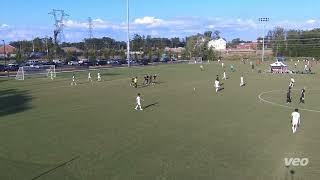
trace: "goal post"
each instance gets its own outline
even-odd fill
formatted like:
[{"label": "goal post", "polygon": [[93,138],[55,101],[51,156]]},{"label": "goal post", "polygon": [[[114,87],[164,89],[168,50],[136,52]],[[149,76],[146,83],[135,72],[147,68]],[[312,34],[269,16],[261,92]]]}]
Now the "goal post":
[{"label": "goal post", "polygon": [[15,79],[18,80],[25,80],[25,76],[31,76],[40,78],[42,77],[51,78],[51,79],[56,77],[56,74],[55,65],[40,65],[38,66],[25,66],[19,67],[19,69],[16,75]]},{"label": "goal post", "polygon": [[47,76],[48,78],[53,77],[55,78],[56,76],[55,65],[50,65],[48,69],[46,69],[47,73]]}]

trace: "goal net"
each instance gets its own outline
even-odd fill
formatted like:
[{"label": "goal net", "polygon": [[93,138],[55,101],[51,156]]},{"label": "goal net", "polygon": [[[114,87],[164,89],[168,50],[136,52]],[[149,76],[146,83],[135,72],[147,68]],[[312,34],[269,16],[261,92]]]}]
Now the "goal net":
[{"label": "goal net", "polygon": [[16,75],[15,79],[18,80],[24,80],[24,68],[23,67],[19,67],[19,68]]},{"label": "goal net", "polygon": [[55,78],[56,76],[55,65],[51,65],[47,70],[46,68],[47,73],[47,77],[50,78]]},{"label": "goal net", "polygon": [[203,60],[202,62],[202,57],[193,57],[189,60],[189,64],[202,64]]},{"label": "goal net", "polygon": [[19,67],[19,69],[16,75],[15,79],[18,80],[25,80],[25,76],[30,76],[32,75],[34,77],[40,77],[54,78],[56,77],[56,73],[55,66],[53,65],[39,65],[35,66],[27,66]]}]

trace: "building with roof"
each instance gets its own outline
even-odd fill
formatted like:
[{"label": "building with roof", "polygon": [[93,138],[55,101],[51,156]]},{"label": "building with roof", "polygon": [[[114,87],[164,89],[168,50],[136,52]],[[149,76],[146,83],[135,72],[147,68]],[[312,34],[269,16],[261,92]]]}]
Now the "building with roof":
[{"label": "building with roof", "polygon": [[9,44],[7,46],[6,44],[4,48],[3,44],[1,47],[0,45],[0,56],[1,58],[6,57],[14,57],[16,52],[16,48],[13,46]]},{"label": "building with roof", "polygon": [[227,44],[226,40],[222,39],[224,38],[220,38],[216,40],[212,40],[208,42],[208,48],[215,48],[213,49],[218,50],[222,51],[226,50],[226,44]]}]

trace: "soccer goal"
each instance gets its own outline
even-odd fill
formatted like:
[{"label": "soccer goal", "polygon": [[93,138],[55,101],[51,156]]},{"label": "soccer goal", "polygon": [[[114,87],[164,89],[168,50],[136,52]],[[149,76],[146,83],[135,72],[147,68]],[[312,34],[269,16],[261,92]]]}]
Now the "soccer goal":
[{"label": "soccer goal", "polygon": [[51,67],[50,65],[48,69],[46,69],[47,73],[47,77],[50,78],[55,78],[56,76],[55,65],[51,65]]},{"label": "soccer goal", "polygon": [[15,79],[18,80],[25,80],[25,76],[29,76],[33,75],[33,77],[44,77],[51,78],[51,79],[56,77],[56,73],[55,66],[53,65],[42,65],[40,66],[27,66],[19,67],[19,69],[16,75]]},{"label": "soccer goal", "polygon": [[18,80],[24,80],[24,68],[23,67],[19,67],[19,68],[16,75],[15,79]]},{"label": "soccer goal", "polygon": [[193,57],[189,60],[189,64],[202,64],[203,62],[202,57]]}]

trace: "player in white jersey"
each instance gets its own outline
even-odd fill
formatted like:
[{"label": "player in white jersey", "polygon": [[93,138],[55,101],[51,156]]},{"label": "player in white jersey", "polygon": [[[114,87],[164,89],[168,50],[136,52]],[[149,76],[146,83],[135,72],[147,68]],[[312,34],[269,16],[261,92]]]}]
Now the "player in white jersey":
[{"label": "player in white jersey", "polygon": [[204,66],[202,65],[200,65],[200,70],[203,71],[204,71]]},{"label": "player in white jersey", "polygon": [[71,85],[77,85],[75,78],[75,74],[73,74],[72,79]]},{"label": "player in white jersey", "polygon": [[224,63],[222,61],[221,65],[223,69],[224,67]]},{"label": "player in white jersey", "polygon": [[226,72],[224,70],[223,74],[223,78],[221,79],[226,80],[227,79]]},{"label": "player in white jersey", "polygon": [[293,77],[291,77],[289,85],[290,88],[293,88],[294,86],[295,81]]},{"label": "player in white jersey", "polygon": [[141,106],[141,101],[143,101],[142,97],[141,99],[141,95],[139,92],[136,98],[136,105],[135,110],[138,110],[138,108],[142,111],[143,110]]},{"label": "player in white jersey", "polygon": [[214,85],[216,89],[216,91],[217,93],[220,89],[220,83],[218,79],[216,79]]},{"label": "player in white jersey", "polygon": [[91,81],[92,83],[91,73],[89,71],[88,76],[88,81]]},{"label": "player in white jersey", "polygon": [[240,78],[240,87],[244,86],[245,85],[244,78],[242,75]]},{"label": "player in white jersey", "polygon": [[52,81],[54,78],[53,79],[54,75],[53,77],[53,71],[51,69],[50,73],[50,77]]},{"label": "player in white jersey", "polygon": [[297,129],[300,125],[300,112],[299,114],[298,109],[295,109],[294,113],[293,111],[291,115],[292,119],[291,121],[292,127],[292,131],[294,134],[297,130]]},{"label": "player in white jersey", "polygon": [[99,73],[97,73],[97,80],[100,81],[101,81],[101,74]]}]

